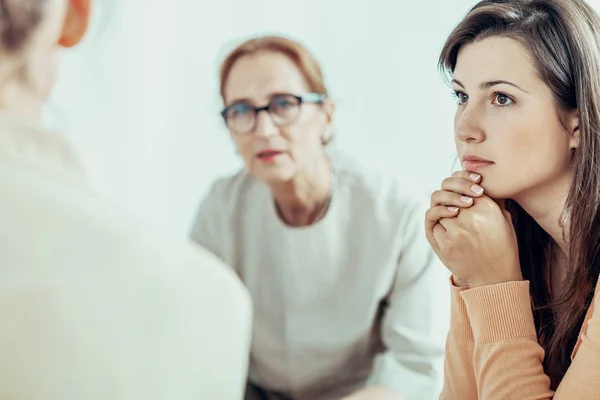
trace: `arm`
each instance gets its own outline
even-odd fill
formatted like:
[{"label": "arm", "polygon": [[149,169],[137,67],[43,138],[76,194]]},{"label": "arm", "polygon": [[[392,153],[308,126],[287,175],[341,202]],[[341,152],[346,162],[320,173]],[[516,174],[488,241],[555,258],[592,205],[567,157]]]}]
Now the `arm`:
[{"label": "arm", "polygon": [[473,335],[468,318],[466,307],[460,293],[468,288],[462,288],[451,285],[451,322],[446,344],[446,353],[444,367],[444,384],[440,400],[447,400],[459,399],[470,400],[477,400],[477,388],[474,373],[473,358],[474,342]]},{"label": "arm", "polygon": [[529,282],[521,281],[480,287],[462,292],[473,331],[475,341],[474,360],[474,367],[480,399],[550,400],[567,400],[571,399],[586,400],[596,399],[600,390],[600,313],[598,309],[592,315],[582,344],[565,377],[554,395],[550,388],[549,378],[544,373],[542,363],[544,352],[537,340],[530,300]]},{"label": "arm", "polygon": [[413,210],[406,219],[407,223],[400,227],[402,245],[398,261],[398,268],[392,290],[388,298],[388,305],[382,320],[381,335],[386,351],[377,357],[372,375],[368,381],[368,386],[389,388],[402,395],[407,400],[433,399],[439,395],[444,351],[444,338],[448,328],[448,319],[449,311],[444,300],[448,289],[446,272],[426,241],[421,218],[424,213],[418,208]]}]

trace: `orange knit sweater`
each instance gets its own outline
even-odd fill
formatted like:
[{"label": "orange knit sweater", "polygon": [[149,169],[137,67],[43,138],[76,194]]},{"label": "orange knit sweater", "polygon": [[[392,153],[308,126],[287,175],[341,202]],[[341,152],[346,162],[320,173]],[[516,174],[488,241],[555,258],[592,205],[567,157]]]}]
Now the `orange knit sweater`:
[{"label": "orange knit sweater", "polygon": [[452,287],[451,314],[451,326],[446,345],[445,380],[441,400],[540,400],[544,399],[565,400],[600,400],[600,306],[594,312],[594,305],[600,296],[599,284],[596,289],[594,300],[588,311],[572,356],[573,361],[566,375],[555,393],[550,390],[550,380],[544,372],[542,364],[544,352],[537,339],[532,312],[528,280],[469,289]]}]

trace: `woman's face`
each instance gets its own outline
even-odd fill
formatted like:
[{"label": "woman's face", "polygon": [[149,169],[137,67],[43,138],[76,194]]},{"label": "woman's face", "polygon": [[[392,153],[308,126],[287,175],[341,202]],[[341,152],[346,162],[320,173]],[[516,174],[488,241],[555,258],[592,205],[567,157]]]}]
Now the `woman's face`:
[{"label": "woman's face", "polygon": [[518,200],[537,191],[541,193],[558,182],[570,180],[572,148],[578,147],[578,112],[563,112],[559,110],[550,89],[539,77],[528,51],[518,42],[510,38],[492,37],[463,46],[459,52],[452,85],[457,95],[458,103],[454,124],[456,147],[464,169],[482,174],[482,185],[490,197],[501,199],[509,198]]},{"label": "woman's face", "polygon": [[284,95],[302,96],[312,92],[301,72],[292,60],[283,54],[272,52],[264,52],[239,58],[231,70],[224,89],[225,106],[238,105],[235,112],[239,115],[248,114],[249,107],[263,107],[270,103],[275,110],[282,115],[294,115],[290,122],[277,125],[278,120],[265,111],[257,113],[254,129],[244,133],[230,129],[232,138],[239,153],[242,157],[248,171],[257,178],[271,184],[289,181],[301,171],[312,167],[318,158],[323,156],[323,147],[322,140],[330,137],[333,112],[333,105],[328,99],[322,104],[306,102],[301,104],[296,113],[293,106]]}]

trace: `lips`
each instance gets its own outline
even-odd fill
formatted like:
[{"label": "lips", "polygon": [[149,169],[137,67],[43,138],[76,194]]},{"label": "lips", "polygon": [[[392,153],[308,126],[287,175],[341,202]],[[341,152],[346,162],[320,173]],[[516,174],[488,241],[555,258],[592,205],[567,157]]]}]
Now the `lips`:
[{"label": "lips", "polygon": [[470,171],[478,171],[487,167],[492,166],[494,162],[478,156],[472,155],[465,155],[463,158],[463,169]]},{"label": "lips", "polygon": [[270,149],[266,149],[261,151],[256,154],[258,161],[264,164],[269,164],[276,163],[284,153],[283,151],[276,150]]},{"label": "lips", "polygon": [[258,158],[268,158],[276,156],[281,154],[282,153],[281,151],[273,150],[266,150],[259,152],[257,155]]}]

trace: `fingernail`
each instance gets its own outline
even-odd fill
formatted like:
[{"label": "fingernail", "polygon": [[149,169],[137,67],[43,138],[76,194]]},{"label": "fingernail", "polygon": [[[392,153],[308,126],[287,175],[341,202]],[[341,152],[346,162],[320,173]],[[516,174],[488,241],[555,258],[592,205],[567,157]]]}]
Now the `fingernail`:
[{"label": "fingernail", "polygon": [[484,190],[481,186],[477,185],[473,185],[471,188],[471,189],[474,193],[478,195],[482,194]]},{"label": "fingernail", "polygon": [[448,207],[448,210],[451,212],[457,212],[459,211],[459,207]]},{"label": "fingernail", "polygon": [[470,175],[470,179],[474,180],[472,181],[477,181],[479,180],[481,176],[480,175],[475,173],[471,173]]},{"label": "fingernail", "polygon": [[461,195],[460,200],[463,202],[467,204],[468,204],[472,203],[473,199],[469,197],[463,196],[462,197]]}]

